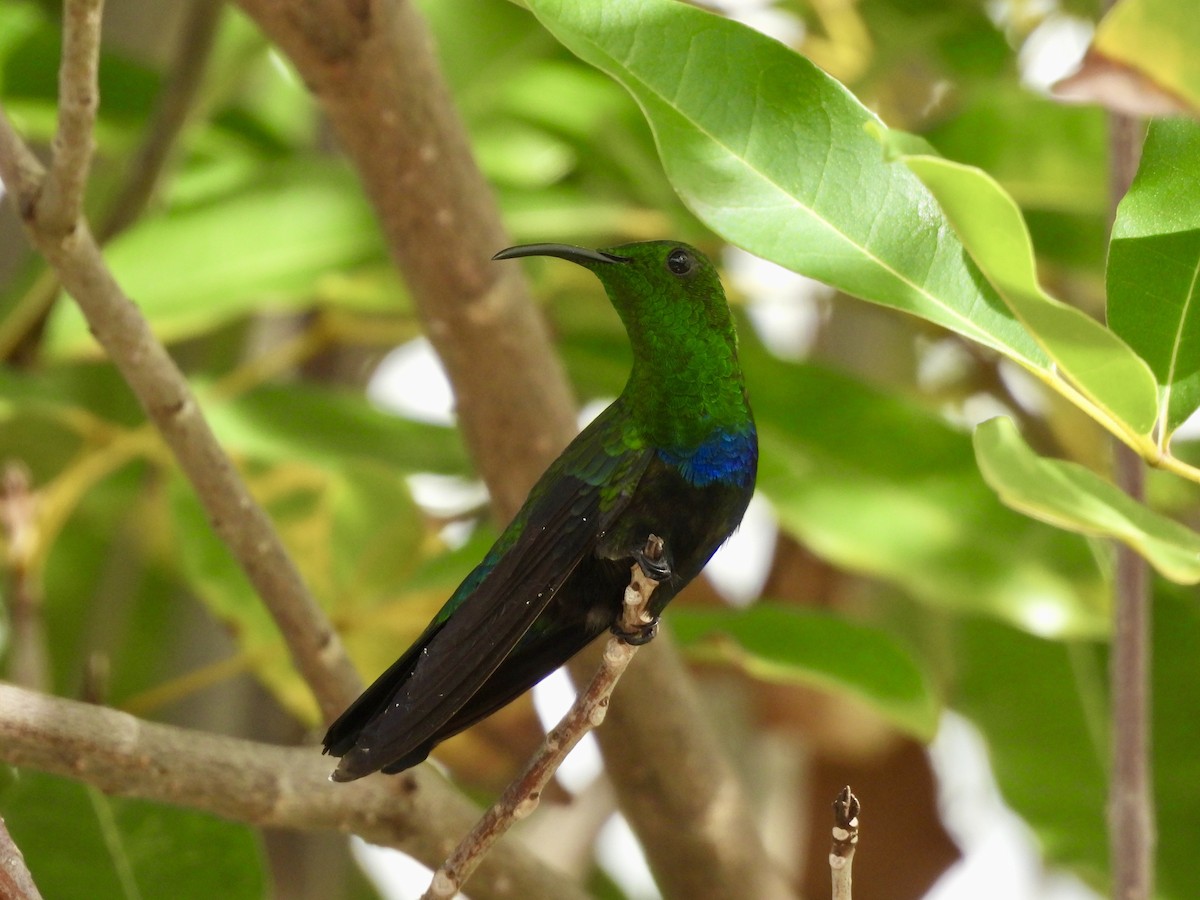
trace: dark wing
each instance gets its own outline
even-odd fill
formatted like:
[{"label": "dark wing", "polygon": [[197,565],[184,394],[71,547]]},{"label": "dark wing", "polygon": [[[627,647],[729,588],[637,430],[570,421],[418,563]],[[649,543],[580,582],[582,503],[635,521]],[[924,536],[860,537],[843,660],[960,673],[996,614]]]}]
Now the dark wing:
[{"label": "dark wing", "polygon": [[[403,757],[383,767],[385,773],[400,772],[425,760],[436,744],[462,731],[508,704],[574,656],[611,624],[629,577],[629,562],[585,557],[576,567],[572,576],[561,589],[554,604],[558,609],[547,609],[484,683],[436,733]],[[590,614],[596,610],[608,608],[608,617]],[[591,604],[580,594],[591,596]],[[569,609],[563,609],[564,598]]]},{"label": "dark wing", "polygon": [[437,736],[502,663],[580,563],[593,552],[599,537],[626,506],[653,451],[627,448],[621,440],[619,404],[614,404],[574,440],[536,485],[524,507],[481,564],[460,587],[416,644],[332,725],[325,739],[326,752],[344,756],[334,776],[338,780],[351,780],[403,760]]}]

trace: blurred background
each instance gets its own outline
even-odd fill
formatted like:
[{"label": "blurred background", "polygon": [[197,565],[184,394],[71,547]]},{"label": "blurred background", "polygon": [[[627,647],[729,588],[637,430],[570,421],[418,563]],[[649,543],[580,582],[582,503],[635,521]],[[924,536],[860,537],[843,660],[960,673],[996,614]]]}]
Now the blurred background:
[{"label": "blurred background", "polygon": [[[1106,470],[1110,444],[1096,425],[1004,361],[932,325],[843,296],[720,243],[682,205],[666,180],[642,114],[620,87],[570,55],[523,10],[500,0],[431,0],[422,4],[480,164],[494,189],[515,242],[560,241],[596,247],[673,235],[718,258],[740,324],[743,364],[763,443],[758,495],[742,530],[667,615],[757,808],[771,853],[814,898],[827,894],[830,802],[849,783],[864,804],[854,883],[862,898],[1091,898],[1104,889],[1110,548],[1029,520],[1001,505],[976,470],[969,427],[999,412],[1015,417],[1037,450]],[[90,216],[113,270],[193,381],[213,426],[272,515],[368,680],[400,654],[499,532],[454,426],[453,398],[387,255],[367,201],[305,88],[284,59],[238,11],[218,3],[108,0]],[[11,551],[0,647],[6,679],[168,722],[278,742],[315,741],[318,711],[267,616],[71,303],[27,245],[9,206],[0,209],[0,447],[8,507],[26,497],[36,526],[17,585]],[[1109,193],[1106,113],[1051,100],[1048,88],[1079,63],[1101,10],[1087,0],[800,0],[720,3],[719,10],[787,43],[837,77],[890,126],[924,135],[944,156],[986,168],[1019,202],[1033,234],[1042,280],[1056,296],[1101,315]],[[24,771],[0,773],[0,809],[46,897],[418,897],[427,882],[408,860],[340,836],[259,832],[194,813],[105,796],[75,784]],[[1186,590],[1156,583],[1154,674],[1161,897],[1200,896],[1191,847],[1200,831],[1200,779],[1193,777],[1200,723],[1189,664],[1200,644],[1200,613]],[[567,761],[552,798],[517,833],[604,898],[659,896],[589,740]],[[590,274],[550,260],[527,265],[586,421],[620,390],[631,358],[619,321]],[[0,6],[0,97],[23,135],[44,144],[54,133],[59,34],[57,4],[9,0]],[[434,754],[475,800],[499,792],[572,697],[562,674]],[[1196,487],[1150,479],[1150,500],[1196,525]]]}]

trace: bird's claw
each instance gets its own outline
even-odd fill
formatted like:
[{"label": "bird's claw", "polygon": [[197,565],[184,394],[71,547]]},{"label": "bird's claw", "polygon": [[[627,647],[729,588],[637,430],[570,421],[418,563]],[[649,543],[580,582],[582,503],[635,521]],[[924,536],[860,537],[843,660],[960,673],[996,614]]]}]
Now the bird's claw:
[{"label": "bird's claw", "polygon": [[663,543],[660,538],[652,536],[645,548],[633,551],[632,556],[646,578],[656,582],[663,582],[669,579],[672,574],[671,566],[667,559]]},{"label": "bird's claw", "polygon": [[630,631],[623,630],[619,624],[614,624],[610,629],[613,634],[624,642],[633,646],[641,646],[647,644],[656,637],[659,627],[659,617],[655,616],[651,621]]}]

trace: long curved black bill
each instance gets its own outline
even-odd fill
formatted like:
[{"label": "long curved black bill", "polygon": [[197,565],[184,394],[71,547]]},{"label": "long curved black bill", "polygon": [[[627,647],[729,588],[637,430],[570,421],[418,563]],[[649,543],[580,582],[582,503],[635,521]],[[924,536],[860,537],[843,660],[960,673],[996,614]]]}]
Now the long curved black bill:
[{"label": "long curved black bill", "polygon": [[500,251],[493,256],[493,261],[532,256],[547,256],[560,258],[583,265],[590,263],[601,263],[605,264],[629,262],[629,258],[607,253],[601,251],[564,244],[548,243],[539,243],[511,247]]}]

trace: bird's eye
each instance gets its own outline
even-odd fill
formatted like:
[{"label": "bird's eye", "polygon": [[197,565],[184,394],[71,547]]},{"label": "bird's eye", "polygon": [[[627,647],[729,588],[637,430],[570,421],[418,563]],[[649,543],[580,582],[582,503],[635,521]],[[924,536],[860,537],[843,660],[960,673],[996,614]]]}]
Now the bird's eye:
[{"label": "bird's eye", "polygon": [[677,275],[682,276],[689,274],[695,268],[695,263],[693,257],[685,250],[681,248],[676,248],[670,252],[667,258],[667,265],[671,272]]}]

